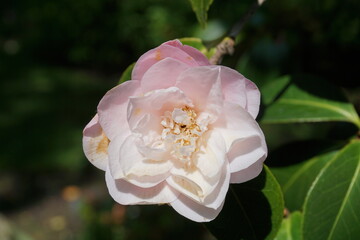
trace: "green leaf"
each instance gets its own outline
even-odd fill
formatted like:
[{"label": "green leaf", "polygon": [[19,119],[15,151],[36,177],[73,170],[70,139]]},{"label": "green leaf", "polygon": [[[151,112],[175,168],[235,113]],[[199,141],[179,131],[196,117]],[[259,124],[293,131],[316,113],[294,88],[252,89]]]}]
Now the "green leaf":
[{"label": "green leaf", "polygon": [[325,167],[319,174],[310,190],[305,202],[304,209],[304,220],[303,225],[304,239],[330,240],[345,239],[360,239],[360,148],[360,140],[355,140],[340,151]]},{"label": "green leaf", "polygon": [[120,84],[126,81],[131,80],[131,77],[132,71],[135,65],[135,63],[132,63],[132,64],[128,66],[122,74],[120,78],[119,83]]},{"label": "green leaf", "polygon": [[205,55],[209,60],[215,53],[216,51],[216,48],[212,48],[208,49],[204,44],[200,38],[190,37],[186,38],[182,38],[178,39],[185,45],[188,45],[195,48]]},{"label": "green leaf", "polygon": [[270,104],[271,103],[276,99],[289,83],[290,81],[290,76],[286,76],[279,77],[268,82],[261,88],[262,98],[263,103],[266,105]]},{"label": "green leaf", "polygon": [[193,11],[194,11],[201,26],[204,27],[206,26],[207,16],[207,11],[209,10],[211,3],[212,5],[213,0],[189,0],[192,6]]},{"label": "green leaf", "polygon": [[274,240],[302,240],[302,238],[301,225],[303,216],[302,216],[301,212],[296,211],[296,212],[291,213],[288,217],[283,219],[281,226],[277,235]]},{"label": "green leaf", "polygon": [[271,168],[271,169],[275,176],[279,181],[281,185],[284,196],[285,201],[285,205],[290,211],[301,210],[307,194],[313,182],[316,178],[319,173],[326,164],[333,158],[337,151],[333,151],[328,153],[314,157],[307,161],[294,165],[286,167],[276,168]]},{"label": "green leaf", "polygon": [[292,83],[276,101],[268,107],[265,110],[262,120],[263,123],[283,123],[306,122],[342,121],[347,122],[352,122],[360,128],[360,120],[352,104],[349,103],[344,97],[340,89],[332,85],[328,82],[308,77],[304,77],[301,79],[292,79]]},{"label": "green leaf", "polygon": [[223,209],[217,218],[211,222],[205,224],[212,233],[216,237],[220,240],[228,240],[247,239],[251,240],[256,239],[273,239],[275,236],[281,224],[284,206],[281,189],[275,178],[267,167],[265,165],[264,169],[258,177],[248,182],[240,184],[232,184],[227,195],[226,201]]}]

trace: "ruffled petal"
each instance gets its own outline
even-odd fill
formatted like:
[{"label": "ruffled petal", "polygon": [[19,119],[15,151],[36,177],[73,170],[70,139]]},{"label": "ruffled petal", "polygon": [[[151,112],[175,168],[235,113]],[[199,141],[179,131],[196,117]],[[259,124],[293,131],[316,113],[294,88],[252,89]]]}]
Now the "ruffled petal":
[{"label": "ruffled petal", "polygon": [[[170,170],[173,166],[172,161],[157,161],[149,159],[145,156],[141,155],[138,150],[136,144],[136,140],[138,136],[130,135],[121,143],[116,137],[113,144],[115,145],[114,150],[112,153],[113,147],[109,148],[110,165],[110,170],[112,175],[114,179],[122,178],[140,187],[151,187],[166,179],[168,177]],[[117,148],[118,150],[118,155],[117,152]]]},{"label": "ruffled petal", "polygon": [[229,165],[230,164],[226,163],[222,166],[221,172],[221,176],[218,182],[216,187],[204,200],[204,206],[208,207],[209,208],[217,209],[222,205],[224,201],[229,188],[230,178],[230,170]]},{"label": "ruffled petal", "polygon": [[156,132],[160,134],[162,128],[161,122],[161,118],[165,111],[171,111],[175,108],[181,108],[186,105],[188,106],[192,106],[192,103],[185,95],[181,90],[175,87],[165,89],[155,90],[145,95],[145,96],[130,98],[129,106],[128,111],[128,121],[130,128],[133,132],[140,133],[144,135],[148,135],[150,131]]},{"label": "ruffled petal", "polygon": [[109,90],[101,100],[98,106],[99,122],[104,131],[106,136],[111,140],[112,140],[123,131],[124,131],[128,128],[127,121],[127,106],[129,101],[129,97],[132,96],[140,95],[140,82],[131,80],[121,84]]},{"label": "ruffled petal", "polygon": [[198,146],[200,146],[199,151],[195,154],[193,159],[195,162],[197,167],[202,174],[208,178],[212,178],[217,175],[221,173],[222,167],[227,160],[226,151],[226,144],[220,132],[208,130],[201,138],[201,142],[198,140]]},{"label": "ruffled petal", "polygon": [[220,212],[223,206],[224,202],[216,209],[209,208],[197,203],[183,195],[179,195],[179,197],[174,201],[169,204],[178,212],[178,213],[187,218],[194,221],[199,222],[208,222],[216,218]]},{"label": "ruffled petal", "polygon": [[222,135],[225,141],[228,152],[227,154],[230,165],[230,171],[233,173],[246,168],[258,161],[263,161],[267,154],[267,147],[265,142],[265,138],[260,128],[257,123],[249,113],[237,104],[225,103],[222,115],[213,126],[214,130],[219,131]]},{"label": "ruffled petal", "polygon": [[156,63],[166,58],[172,58],[184,63],[189,66],[200,66],[191,56],[181,49],[165,43],[156,48],[149,51],[144,54],[140,57],[136,63],[132,72],[132,80],[142,80],[145,73],[148,69]]},{"label": "ruffled petal", "polygon": [[83,146],[83,150],[88,160],[95,166],[100,169],[105,171],[107,167],[108,163],[108,148],[109,140],[104,133],[98,121],[98,115],[96,114],[90,122],[86,126],[83,131],[83,140],[82,138]]},{"label": "ruffled petal", "polygon": [[223,101],[223,97],[221,89],[221,84],[220,71],[221,67],[217,66],[204,66],[198,67],[191,68],[183,72],[179,77],[175,86],[179,88],[193,101],[195,108],[198,112],[208,113],[211,117],[212,121],[214,121],[220,113],[222,108]]},{"label": "ruffled petal", "polygon": [[199,65],[200,66],[210,65],[209,61],[203,53],[202,53],[198,50],[192,47],[187,45],[183,45],[180,41],[176,39],[177,40],[173,40],[163,43],[165,45],[170,45],[178,48],[182,50],[194,58],[194,59]]},{"label": "ruffled petal", "polygon": [[190,67],[186,64],[173,58],[166,58],[151,66],[145,73],[141,81],[141,87],[143,92],[146,93],[153,90],[157,89],[161,89],[168,88],[175,85],[176,80],[180,74],[180,73]]},{"label": "ruffled petal", "polygon": [[258,89],[254,83],[247,79],[242,75],[238,72],[230,68],[222,66],[221,69],[221,83],[225,100],[232,103],[238,104],[242,107],[248,111],[253,118],[256,118],[259,110],[260,100],[260,93]]},{"label": "ruffled petal", "polygon": [[260,99],[261,95],[260,92],[255,84],[249,80],[246,79],[246,89],[247,101],[246,110],[252,115],[254,119],[257,117],[259,111]]},{"label": "ruffled petal", "polygon": [[105,177],[107,186],[110,194],[113,199],[117,202],[124,205],[145,204],[160,204],[173,202],[179,194],[168,186],[165,182],[161,182],[155,186],[148,188],[142,188],[134,185],[124,180],[120,179],[114,179],[111,175],[109,171],[106,171]]},{"label": "ruffled petal", "polygon": [[237,172],[232,173],[230,179],[230,183],[242,183],[250,180],[258,176],[261,172],[263,168],[263,162],[266,156],[262,157],[264,158],[256,162],[252,165],[247,168],[244,169]]},{"label": "ruffled petal", "polygon": [[186,169],[183,167],[175,167],[171,169],[171,176],[166,180],[168,184],[179,192],[190,198],[198,203],[203,204],[204,200],[216,187],[218,183],[220,178],[220,174],[216,177],[211,178],[207,178],[203,175],[202,175],[200,171],[194,167],[190,169]]},{"label": "ruffled petal", "polygon": [[257,135],[259,136],[253,136],[243,139],[239,139],[234,141],[228,153],[228,157],[230,160],[231,172],[236,172],[246,168],[253,163],[257,161],[263,162],[267,155],[267,149],[262,137],[263,136]]}]

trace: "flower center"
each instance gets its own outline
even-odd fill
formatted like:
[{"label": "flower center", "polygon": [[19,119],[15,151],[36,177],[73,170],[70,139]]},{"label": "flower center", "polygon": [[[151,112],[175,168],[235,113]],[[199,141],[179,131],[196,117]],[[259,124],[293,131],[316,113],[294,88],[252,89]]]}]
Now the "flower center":
[{"label": "flower center", "polygon": [[175,108],[172,112],[168,111],[165,112],[161,124],[164,128],[162,132],[162,138],[163,140],[170,150],[171,155],[178,159],[183,163],[185,163],[188,167],[192,164],[191,160],[192,154],[198,150],[197,145],[197,141],[201,136],[208,128],[204,125],[197,123],[197,115],[194,110],[187,106],[186,106],[182,108]]}]

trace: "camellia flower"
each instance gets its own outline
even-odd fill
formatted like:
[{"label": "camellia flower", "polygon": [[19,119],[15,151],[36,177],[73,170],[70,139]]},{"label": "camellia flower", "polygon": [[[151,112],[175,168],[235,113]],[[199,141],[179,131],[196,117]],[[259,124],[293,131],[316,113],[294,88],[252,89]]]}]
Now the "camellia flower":
[{"label": "camellia flower", "polygon": [[245,182],[255,177],[261,172],[267,149],[264,136],[255,119],[259,111],[260,94],[255,84],[234,70],[224,66],[210,65],[208,59],[199,51],[189,46],[183,45],[177,39],[165,43],[141,56],[135,65],[132,74],[132,79],[121,84],[108,91],[99,103],[96,115],[85,128],[83,134],[83,146],[85,154],[91,163],[106,172],[106,184],[113,199],[121,204],[169,204],[182,215],[194,221],[205,222],[214,219],[222,209],[229,184]]}]

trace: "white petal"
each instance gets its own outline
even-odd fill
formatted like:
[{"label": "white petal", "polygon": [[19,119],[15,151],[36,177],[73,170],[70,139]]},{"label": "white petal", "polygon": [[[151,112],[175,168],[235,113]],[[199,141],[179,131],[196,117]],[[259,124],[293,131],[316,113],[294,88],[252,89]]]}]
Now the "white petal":
[{"label": "white petal", "polygon": [[120,179],[113,179],[109,171],[106,171],[105,178],[106,176],[106,183],[110,194],[113,199],[117,202],[124,205],[135,204],[159,204],[168,203],[173,201],[177,198],[178,194],[163,182],[160,183],[153,187],[149,188],[142,188],[134,185],[124,180]]},{"label": "white petal", "polygon": [[101,127],[98,121],[98,115],[96,114],[90,122],[85,126],[83,133],[83,150],[88,160],[95,166],[100,169],[105,171],[107,167],[108,163],[108,147],[109,141],[103,132]]},{"label": "white petal", "polygon": [[239,139],[234,141],[229,151],[228,156],[230,160],[230,164],[231,172],[235,172],[239,171],[248,167],[257,161],[262,163],[264,159],[265,160],[267,153],[266,145],[262,143],[263,139],[259,136],[253,136],[243,139]]},{"label": "white petal", "polygon": [[214,219],[220,212],[223,206],[224,202],[220,205],[220,207],[216,209],[208,208],[204,206],[193,201],[185,196],[181,195],[176,199],[176,200],[170,203],[170,204],[178,213],[191,220],[198,222],[208,222]]},{"label": "white petal", "polygon": [[203,204],[204,200],[216,187],[220,179],[221,175],[219,175],[210,179],[203,176],[199,170],[194,167],[191,169],[186,169],[183,167],[175,167],[171,169],[171,176],[166,179],[169,185],[181,193],[201,204]]},{"label": "white petal", "polygon": [[228,163],[225,163],[222,168],[221,172],[221,176],[218,183],[216,187],[211,194],[208,195],[204,200],[204,205],[209,208],[218,209],[224,201],[229,188],[230,180],[230,168]]},{"label": "white petal", "polygon": [[235,172],[231,174],[230,183],[240,183],[248,181],[258,176],[261,172],[263,168],[263,160],[265,159],[261,159],[250,166],[237,172]]},{"label": "white petal", "polygon": [[222,116],[223,117],[213,124],[214,130],[219,131],[225,140],[226,145],[228,152],[227,156],[230,163],[230,168],[231,172],[236,172],[248,167],[257,161],[263,161],[267,153],[267,147],[265,142],[265,138],[260,128],[257,123],[251,115],[239,105],[225,102]]},{"label": "white petal", "polygon": [[128,180],[128,181],[141,187],[148,187],[153,186],[166,179],[169,174],[170,170],[173,166],[171,161],[156,161],[149,159],[144,156],[140,154],[135,143],[138,136],[130,135],[124,141],[121,145],[117,141],[115,138],[114,144],[120,145],[118,157],[116,159],[116,147],[113,156],[112,151],[110,155],[110,168],[112,176],[116,179],[121,178]]},{"label": "white petal", "polygon": [[200,149],[194,156],[194,160],[199,170],[204,176],[208,178],[212,178],[220,173],[225,161],[227,161],[226,151],[227,151],[225,142],[220,132],[208,130],[201,138],[201,143],[199,140]]}]

